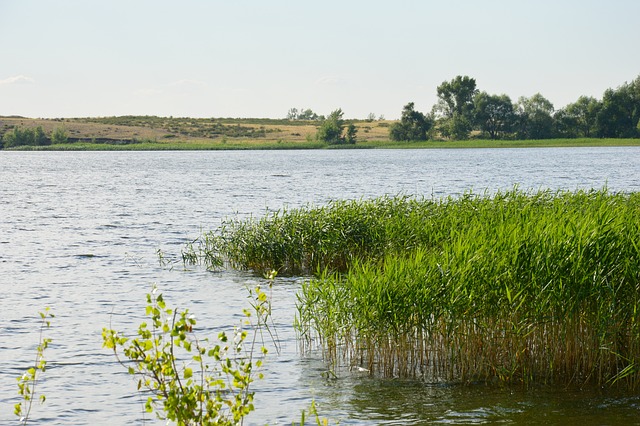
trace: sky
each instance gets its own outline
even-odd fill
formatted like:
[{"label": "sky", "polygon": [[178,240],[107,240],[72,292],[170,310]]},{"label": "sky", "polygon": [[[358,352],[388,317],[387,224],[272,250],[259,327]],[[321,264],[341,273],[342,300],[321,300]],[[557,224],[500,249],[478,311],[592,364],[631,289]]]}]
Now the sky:
[{"label": "sky", "polygon": [[640,0],[365,0],[286,1],[282,0],[151,0],[0,0],[0,114],[47,118],[130,115],[150,115],[184,117],[229,117],[284,118],[290,108],[309,108],[323,116],[340,107],[346,118],[366,118],[369,114],[397,120],[405,103],[415,102],[415,109],[428,113],[437,101],[436,88],[443,82],[464,74],[476,79],[478,89],[493,94],[508,94],[514,102],[520,97],[541,93],[559,109],[585,95],[601,99],[603,92],[640,76]]}]

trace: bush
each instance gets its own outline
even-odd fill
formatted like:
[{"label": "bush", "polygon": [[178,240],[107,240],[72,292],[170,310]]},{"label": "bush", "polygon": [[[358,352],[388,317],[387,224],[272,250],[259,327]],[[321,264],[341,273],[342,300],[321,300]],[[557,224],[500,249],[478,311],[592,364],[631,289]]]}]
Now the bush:
[{"label": "bush", "polygon": [[389,130],[390,139],[396,141],[416,141],[427,140],[427,134],[433,125],[431,117],[427,116],[420,112],[414,109],[414,103],[411,102],[404,106],[400,122],[396,122],[392,124]]},{"label": "bush", "polygon": [[24,128],[14,127],[12,131],[5,133],[3,140],[3,144],[5,148],[8,148],[20,146],[41,146],[50,144],[50,140],[46,136],[41,126],[34,128]]},{"label": "bush", "polygon": [[323,121],[316,136],[317,140],[332,144],[355,144],[357,131],[354,124],[349,124],[346,134],[343,135],[343,131],[345,126],[343,116],[343,112],[340,108],[331,113],[327,119]]},{"label": "bush", "polygon": [[65,128],[63,127],[58,127],[54,129],[54,130],[51,134],[51,143],[54,144],[63,144],[68,142],[68,136]]},{"label": "bush", "polygon": [[[264,346],[260,348],[261,357],[254,353],[261,332],[268,329],[267,320],[271,312],[270,298],[258,287],[250,292],[252,310],[245,309],[242,324],[235,328],[232,337],[223,332],[218,334],[217,343],[195,336],[196,320],[188,311],[168,308],[161,293],[156,295],[156,288],[148,295],[146,312],[150,321],[139,324],[137,337],[128,338],[112,329],[103,328],[103,346],[113,351],[116,358],[130,373],[138,378],[138,389],[149,395],[145,404],[145,411],[149,413],[155,412],[158,418],[175,422],[179,425],[238,425],[254,408],[253,402],[254,392],[249,388],[268,351]],[[269,277],[270,285],[275,277],[273,272]],[[128,361],[120,359],[120,353],[124,354]],[[257,378],[262,378],[262,373],[257,373]]]}]

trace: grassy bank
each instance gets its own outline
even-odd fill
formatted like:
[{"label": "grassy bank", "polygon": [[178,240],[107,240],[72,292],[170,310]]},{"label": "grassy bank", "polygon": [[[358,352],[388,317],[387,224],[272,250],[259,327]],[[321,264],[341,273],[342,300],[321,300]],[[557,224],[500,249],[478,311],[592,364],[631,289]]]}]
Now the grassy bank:
[{"label": "grassy bank", "polygon": [[327,145],[319,142],[295,142],[273,141],[269,142],[252,140],[228,141],[213,141],[201,140],[203,141],[175,142],[142,141],[133,143],[101,143],[81,142],[43,146],[22,146],[12,150],[37,151],[171,151],[202,150],[281,150],[304,149],[322,149]]},{"label": "grassy bank", "polygon": [[578,138],[574,139],[555,139],[533,140],[482,140],[476,139],[464,141],[440,141],[406,142],[374,141],[359,143],[359,147],[364,148],[382,148],[405,149],[441,149],[484,148],[537,148],[554,147],[558,148],[563,147],[595,147],[618,146],[640,146],[640,139],[612,139],[590,138]]},{"label": "grassy bank", "polygon": [[328,145],[319,141],[243,139],[229,139],[223,138],[210,140],[206,139],[184,140],[159,140],[121,141],[94,143],[90,141],[81,141],[72,143],[43,146],[21,146],[11,150],[68,151],[131,151],[174,150],[244,150],[329,149],[471,149],[494,148],[532,148],[595,147],[640,146],[640,139],[565,139],[494,141],[488,140],[450,141],[396,142],[382,140],[359,142],[354,145]]},{"label": "grassy bank", "polygon": [[216,150],[346,148],[350,149],[387,148],[403,149],[412,148],[493,148],[546,147],[640,146],[640,139],[560,139],[509,141],[478,140],[456,141],[396,142],[389,141],[389,127],[394,121],[379,121],[351,120],[357,130],[357,144],[345,146],[331,146],[316,141],[315,137],[320,122],[307,120],[206,118],[185,118],[141,116],[47,119],[36,119],[20,117],[0,117],[0,136],[14,128],[42,128],[47,136],[57,129],[63,129],[70,143],[41,146],[24,146],[10,149],[37,150]]},{"label": "grassy bank", "polygon": [[258,269],[273,268],[294,273],[316,272],[316,277],[305,282],[299,297],[298,327],[307,343],[318,338],[331,364],[359,366],[379,375],[421,377],[427,380],[611,385],[621,384],[634,388],[640,384],[640,215],[640,194],[612,194],[603,190],[571,193],[525,193],[514,191],[489,197],[470,195],[446,200],[418,200],[402,197],[336,202],[326,206],[271,213],[262,219],[228,222],[218,233],[209,235],[209,251],[228,258],[235,267]]}]

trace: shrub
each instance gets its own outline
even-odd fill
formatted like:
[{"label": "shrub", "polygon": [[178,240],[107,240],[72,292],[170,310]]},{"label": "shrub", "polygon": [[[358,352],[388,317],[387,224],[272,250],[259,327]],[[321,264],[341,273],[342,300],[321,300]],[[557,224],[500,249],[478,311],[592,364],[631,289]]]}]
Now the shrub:
[{"label": "shrub", "polygon": [[[188,310],[178,311],[167,307],[162,294],[156,295],[156,287],[148,296],[146,312],[152,323],[141,322],[136,338],[128,338],[112,329],[102,329],[104,347],[111,349],[118,360],[130,374],[138,377],[138,388],[150,393],[145,405],[145,410],[150,413],[155,411],[158,418],[175,422],[180,425],[237,425],[254,409],[253,402],[254,393],[250,389],[256,368],[262,367],[262,359],[255,360],[255,347],[259,333],[268,328],[267,319],[270,314],[270,300],[258,286],[251,294],[253,311],[245,310],[245,321],[235,329],[232,337],[223,332],[218,333],[218,344],[209,343],[209,339],[198,338],[195,333],[196,321]],[[130,363],[125,363],[120,357],[119,348]],[[262,357],[268,353],[264,345],[261,349]],[[274,280],[275,274],[271,274],[270,280]]]},{"label": "shrub", "polygon": [[13,130],[4,134],[3,141],[4,147],[7,148],[22,146],[40,146],[49,144],[50,142],[41,126],[34,128],[24,128],[14,127]]},{"label": "shrub", "polygon": [[68,136],[65,128],[63,127],[56,127],[51,134],[51,143],[54,144],[63,144],[68,142]]}]

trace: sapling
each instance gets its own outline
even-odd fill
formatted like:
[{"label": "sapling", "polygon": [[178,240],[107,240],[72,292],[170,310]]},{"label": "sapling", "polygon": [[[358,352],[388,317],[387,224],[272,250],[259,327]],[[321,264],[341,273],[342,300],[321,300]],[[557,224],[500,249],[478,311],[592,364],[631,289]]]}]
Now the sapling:
[{"label": "sapling", "polygon": [[[250,292],[252,298],[251,309],[244,310],[245,317],[241,324],[235,327],[232,334],[220,332],[215,343],[206,338],[199,338],[196,334],[196,319],[187,309],[181,310],[167,307],[163,294],[158,294],[155,285],[147,297],[146,314],[150,320],[139,325],[136,337],[126,337],[112,329],[103,329],[103,345],[112,350],[118,361],[128,370],[129,374],[136,376],[138,390],[143,390],[150,395],[145,404],[146,413],[154,412],[158,418],[175,422],[180,425],[232,425],[241,424],[245,416],[254,410],[253,399],[255,394],[251,390],[255,369],[260,368],[269,350],[262,344],[257,360],[254,351],[260,331],[266,327],[270,309],[270,299],[259,286]],[[276,274],[270,276],[271,283]],[[262,379],[262,372],[257,376]],[[128,361],[123,360],[122,353]]]},{"label": "sapling", "polygon": [[[17,378],[18,384],[18,394],[22,397],[22,401],[14,405],[14,414],[20,418],[20,424],[26,425],[30,415],[34,398],[36,398],[36,388],[38,381],[39,373],[45,373],[47,363],[44,357],[44,352],[53,339],[43,337],[45,328],[50,328],[50,318],[54,318],[54,314],[50,313],[50,309],[48,306],[44,312],[39,312],[41,320],[39,343],[36,350],[36,356],[34,364],[24,374]],[[42,393],[38,398],[42,405],[46,400],[46,396]]]}]

